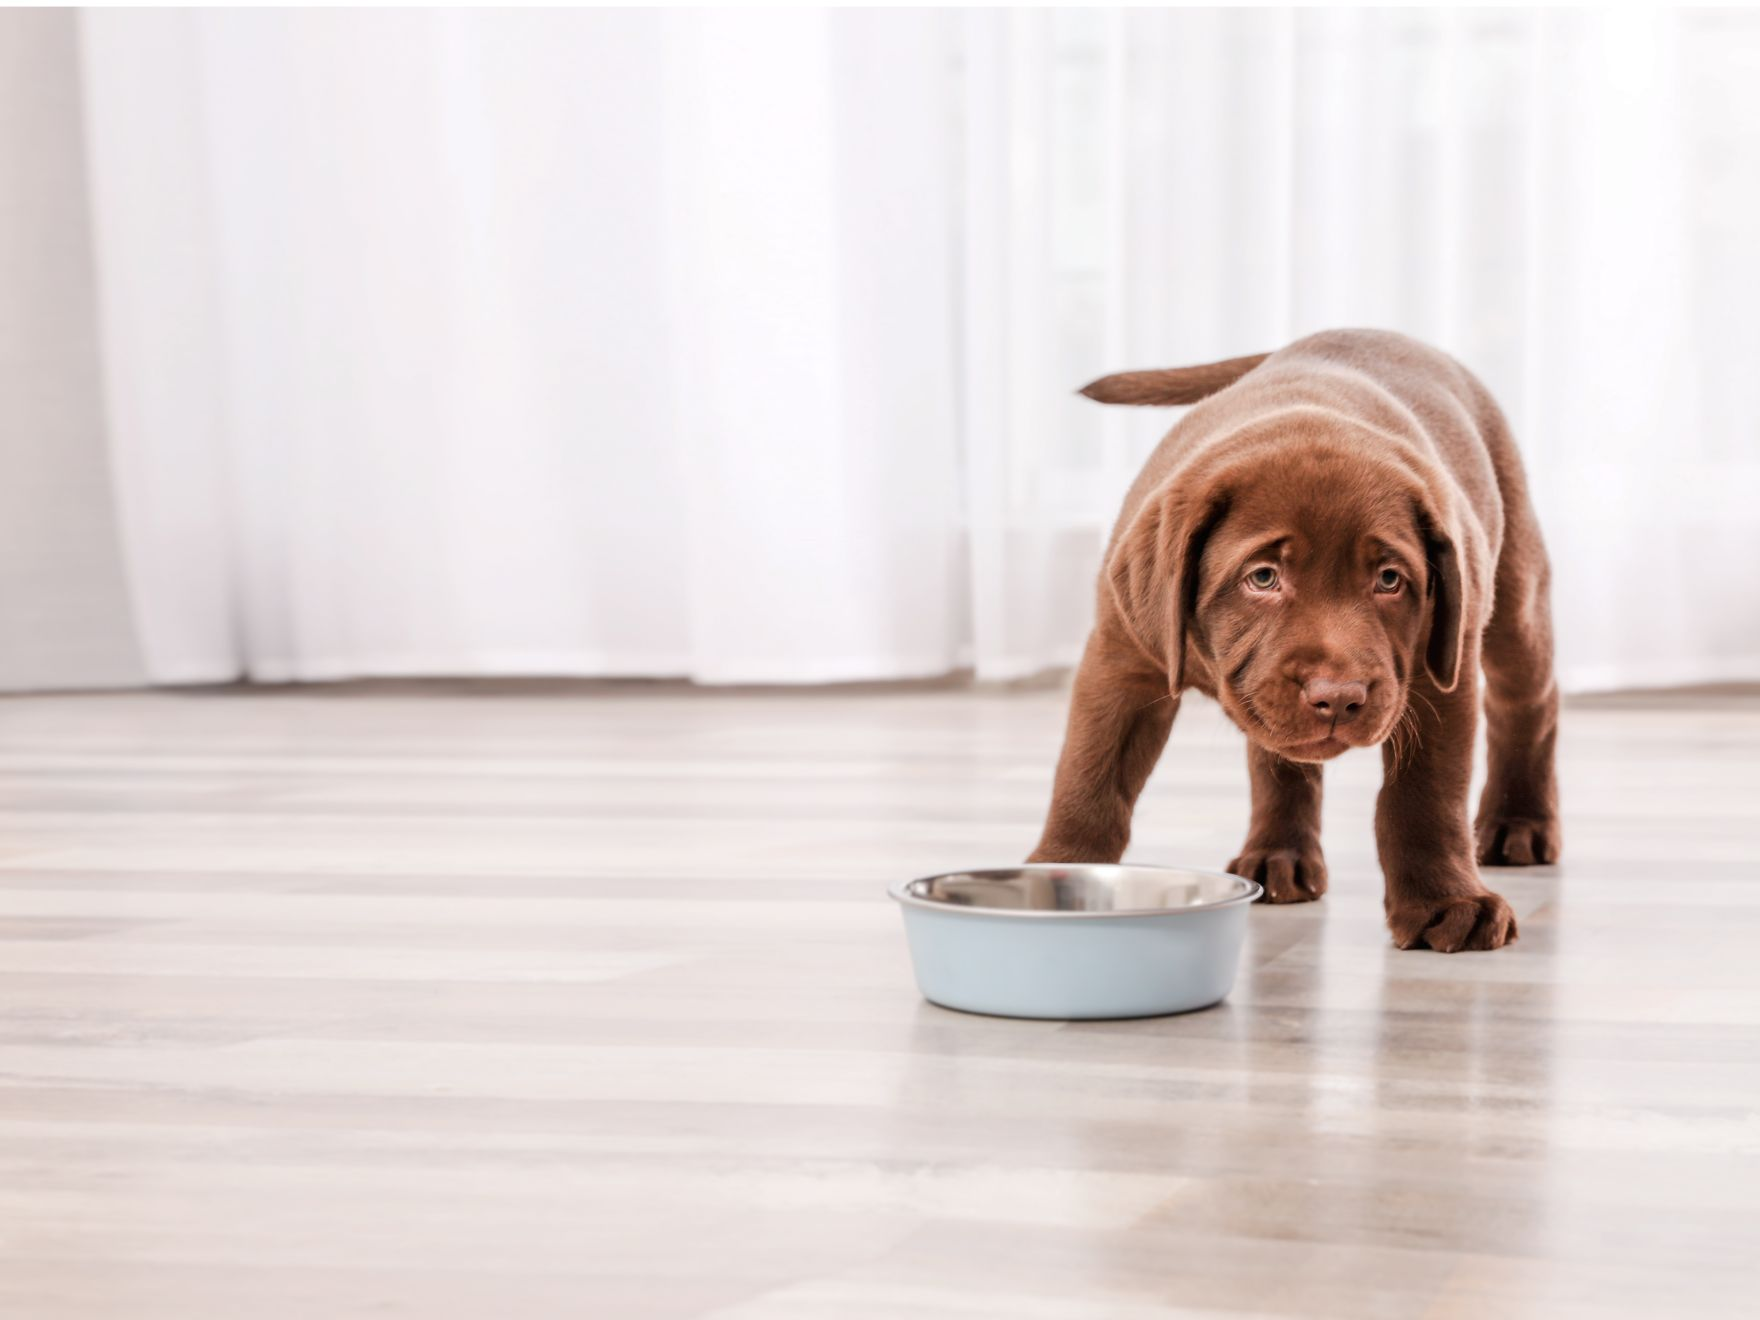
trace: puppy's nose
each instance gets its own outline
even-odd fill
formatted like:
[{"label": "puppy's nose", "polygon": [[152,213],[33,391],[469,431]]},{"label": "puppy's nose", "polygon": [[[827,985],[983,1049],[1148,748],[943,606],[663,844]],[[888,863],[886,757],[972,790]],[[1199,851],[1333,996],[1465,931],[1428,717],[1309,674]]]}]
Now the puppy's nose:
[{"label": "puppy's nose", "polygon": [[1367,700],[1367,686],[1361,682],[1314,678],[1307,681],[1302,688],[1303,696],[1312,711],[1319,716],[1340,725],[1348,723],[1357,717]]}]

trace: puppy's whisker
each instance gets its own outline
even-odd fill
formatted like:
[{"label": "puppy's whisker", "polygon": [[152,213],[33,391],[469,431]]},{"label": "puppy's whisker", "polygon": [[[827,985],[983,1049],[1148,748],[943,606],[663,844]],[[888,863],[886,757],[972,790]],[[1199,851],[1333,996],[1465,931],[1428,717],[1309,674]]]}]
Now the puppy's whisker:
[{"label": "puppy's whisker", "polygon": [[1420,733],[1414,713],[1408,704],[1401,712],[1395,723],[1389,739],[1390,747],[1389,778],[1397,778],[1404,767],[1409,756],[1419,745]]},{"label": "puppy's whisker", "polygon": [[1275,729],[1256,704],[1250,692],[1242,691],[1239,696],[1244,708],[1263,729],[1269,734],[1275,735]]},{"label": "puppy's whisker", "polygon": [[[1429,713],[1432,722],[1440,723],[1440,716],[1434,704],[1421,692],[1414,690],[1408,690],[1408,697],[1421,701]],[[1411,714],[1409,701],[1405,712]]]}]

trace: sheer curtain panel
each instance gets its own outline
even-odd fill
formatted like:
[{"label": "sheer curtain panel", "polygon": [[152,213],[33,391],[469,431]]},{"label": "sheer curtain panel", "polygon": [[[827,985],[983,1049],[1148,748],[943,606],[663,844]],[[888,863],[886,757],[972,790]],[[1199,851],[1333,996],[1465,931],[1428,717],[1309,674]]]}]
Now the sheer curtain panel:
[{"label": "sheer curtain panel", "polygon": [[1760,19],[1743,11],[1116,10],[1112,11],[87,11],[77,18],[70,212],[88,216],[88,367],[127,597],[128,671],[162,682],[397,674],[665,675],[728,683],[887,679],[972,669],[1012,677],[1071,661],[1086,629],[1100,547],[1129,476],[1172,416],[1099,409],[1072,392],[1095,374],[1261,351],[1327,325],[1387,325],[1443,345],[1486,377],[1516,424],[1553,550],[1562,678],[1575,689],[1760,677],[1760,244]]}]

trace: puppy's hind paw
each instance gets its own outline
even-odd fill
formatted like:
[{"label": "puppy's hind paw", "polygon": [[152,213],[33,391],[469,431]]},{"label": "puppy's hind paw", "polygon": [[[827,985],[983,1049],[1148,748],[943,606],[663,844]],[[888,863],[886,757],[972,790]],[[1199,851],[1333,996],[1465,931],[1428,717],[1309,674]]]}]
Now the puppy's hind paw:
[{"label": "puppy's hind paw", "polygon": [[1256,847],[1249,841],[1240,855],[1228,863],[1226,870],[1236,875],[1259,882],[1264,888],[1264,901],[1271,903],[1293,903],[1313,901],[1321,897],[1327,890],[1327,872],[1323,856],[1317,844],[1292,847]]},{"label": "puppy's hind paw", "polygon": [[1476,826],[1476,855],[1480,864],[1491,866],[1515,866],[1548,865],[1558,860],[1561,850],[1561,831],[1556,817],[1539,818],[1494,816],[1482,819]]}]

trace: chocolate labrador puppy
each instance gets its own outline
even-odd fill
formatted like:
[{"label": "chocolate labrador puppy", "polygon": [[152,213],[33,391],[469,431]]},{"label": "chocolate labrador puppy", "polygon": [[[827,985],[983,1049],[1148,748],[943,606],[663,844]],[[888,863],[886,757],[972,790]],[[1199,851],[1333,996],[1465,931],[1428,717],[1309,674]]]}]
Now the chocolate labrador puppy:
[{"label": "chocolate labrador puppy", "polygon": [[[1399,334],[1349,329],[1312,335],[1276,352],[1202,366],[1110,375],[1082,391],[1102,403],[1194,406],[1156,448],[1127,494],[1100,577],[1097,619],[1076,675],[1066,734],[1045,831],[1030,861],[1113,862],[1126,850],[1133,806],[1163,748],[1185,689],[1203,691],[1246,733],[1253,802],[1248,838],[1228,870],[1261,881],[1269,902],[1313,901],[1328,884],[1319,838],[1322,764],[1349,748],[1381,744],[1385,775],[1375,818],[1387,917],[1396,945],[1446,951],[1498,948],[1518,935],[1510,905],[1482,884],[1475,865],[1548,864],[1561,852],[1554,760],[1557,718],[1546,555],[1510,430],[1486,388],[1452,358]],[[1482,663],[1490,765],[1475,824],[1467,807]]]}]

